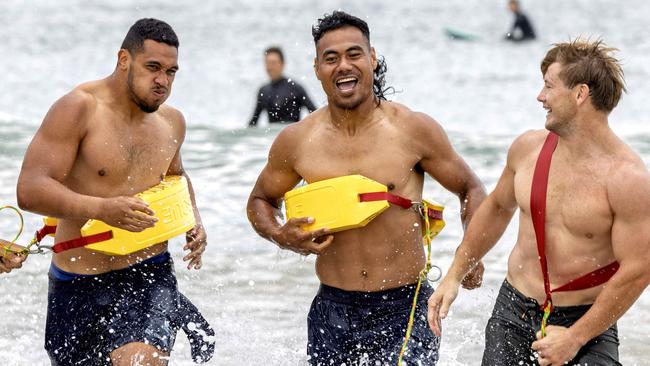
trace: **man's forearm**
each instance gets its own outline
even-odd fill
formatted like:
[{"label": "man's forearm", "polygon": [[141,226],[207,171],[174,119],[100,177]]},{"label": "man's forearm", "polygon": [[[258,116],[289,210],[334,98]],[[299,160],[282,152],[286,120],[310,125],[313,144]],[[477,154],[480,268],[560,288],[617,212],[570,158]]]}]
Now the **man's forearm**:
[{"label": "man's forearm", "polygon": [[573,335],[583,346],[590,340],[603,333],[623,315],[627,311],[643,292],[648,285],[648,269],[641,266],[635,266],[638,268],[625,268],[623,263],[617,272],[606,284],[596,299],[591,307],[579,320],[568,329]]},{"label": "man's forearm", "polygon": [[481,259],[497,242],[507,227],[515,211],[503,208],[495,201],[493,197],[489,196],[475,212],[462,241],[456,252],[451,266],[448,275],[460,282],[470,269],[478,263]]},{"label": "man's forearm", "polygon": [[28,178],[20,177],[17,187],[17,198],[19,207],[24,210],[44,215],[60,218],[83,219],[92,219],[97,217],[102,198],[85,195],[74,192],[56,180],[50,177],[32,177]]},{"label": "man's forearm", "polygon": [[471,219],[485,199],[487,194],[483,185],[479,182],[468,189],[465,194],[459,195],[460,202],[461,212],[460,212],[463,229],[466,230],[468,226]]},{"label": "man's forearm", "polygon": [[196,225],[202,225],[202,221],[198,208],[196,204],[195,194],[194,192],[192,183],[190,178],[188,174],[184,171],[183,171],[182,175],[186,178],[188,186],[188,190],[190,195],[191,202],[196,223]]},{"label": "man's forearm", "polygon": [[281,226],[280,222],[281,218],[281,213],[279,209],[273,206],[265,200],[258,197],[251,197],[247,206],[247,212],[248,218],[254,229],[259,235],[268,240],[275,243],[273,235]]}]

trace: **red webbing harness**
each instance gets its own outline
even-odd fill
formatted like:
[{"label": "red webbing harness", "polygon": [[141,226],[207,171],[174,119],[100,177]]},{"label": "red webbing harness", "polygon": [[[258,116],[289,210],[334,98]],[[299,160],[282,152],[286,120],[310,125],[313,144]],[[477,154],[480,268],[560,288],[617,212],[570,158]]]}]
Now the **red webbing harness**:
[{"label": "red webbing harness", "polygon": [[[418,202],[414,202],[409,199],[386,192],[372,192],[370,193],[365,193],[359,194],[360,202],[364,202],[379,201],[385,200],[391,203],[406,209],[408,209],[418,204]],[[426,214],[431,218],[439,220],[443,220],[443,215],[442,211],[435,210],[429,207]]]},{"label": "red webbing harness", "polygon": [[545,251],[545,221],[546,199],[548,180],[551,162],[553,153],[558,143],[559,137],[555,133],[550,132],[545,141],[537,160],[532,181],[530,203],[531,216],[536,236],[537,246],[544,283],[544,289],[546,298],[542,307],[544,311],[544,315],[541,326],[542,336],[545,336],[545,328],[548,317],[553,308],[552,301],[552,292],[558,292],[573,291],[591,288],[602,284],[608,281],[619,268],[619,263],[615,262],[579,277],[561,286],[554,289],[550,289],[550,283],[546,256]]},{"label": "red webbing harness", "polygon": [[[59,253],[63,251],[69,250],[112,239],[113,235],[112,231],[107,231],[101,233],[60,242],[53,245],[51,249],[55,253]],[[45,225],[35,233],[35,237],[36,243],[40,243],[44,237],[50,234],[55,234],[56,230],[56,226],[50,225]]]}]

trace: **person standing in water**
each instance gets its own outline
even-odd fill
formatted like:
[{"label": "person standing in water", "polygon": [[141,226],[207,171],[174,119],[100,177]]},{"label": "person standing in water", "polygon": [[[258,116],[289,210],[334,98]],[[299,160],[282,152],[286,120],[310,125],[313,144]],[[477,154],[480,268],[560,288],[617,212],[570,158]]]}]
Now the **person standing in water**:
[{"label": "person standing in water", "polygon": [[[55,241],[59,243],[80,237],[80,228],[90,219],[98,219],[111,226],[133,232],[139,232],[154,225],[157,220],[146,203],[133,195],[156,185],[167,175],[182,175],[187,179],[196,226],[187,233],[185,249],[190,251],[185,257],[189,268],[200,269],[207,241],[189,178],[183,167],[180,150],[186,134],[186,122],[181,112],[166,104],[178,69],[178,38],[168,23],[155,19],[140,19],[130,28],[117,55],[117,64],[113,73],[104,79],[81,84],[56,102],[48,112],[26,151],[17,186],[17,200],[21,209],[58,218]],[[178,291],[172,260],[167,250],[167,242],[162,242],[128,255],[112,256],[81,247],[54,254],[50,268],[45,346],[52,363],[58,365],[132,365],[134,361],[148,365],[166,365],[179,328],[183,328],[190,339],[194,361],[208,361],[214,350],[214,341],[201,336],[213,336],[214,332],[191,302]]]},{"label": "person standing in water", "polygon": [[252,117],[249,122],[249,127],[257,125],[258,120],[262,111],[266,110],[268,117],[269,123],[296,122],[300,120],[300,113],[303,106],[311,113],[317,109],[307,94],[304,88],[293,80],[286,78],[283,73],[285,63],[283,51],[278,47],[270,47],[264,51],[266,71],[271,81],[260,88],[257,94],[256,106]]},{"label": "person standing in water", "polygon": [[527,16],[522,11],[518,0],[509,0],[508,4],[509,10],[513,13],[515,17],[514,22],[510,30],[505,37],[508,40],[517,42],[519,41],[534,40],[536,37],[536,35],[532,25]]},{"label": "person standing in water", "polygon": [[614,50],[600,43],[577,40],[572,42],[556,44],[546,55],[541,64],[544,85],[537,99],[546,111],[545,130],[529,131],[517,138],[510,148],[505,168],[494,190],[477,211],[456,254],[448,273],[429,301],[429,319],[432,329],[440,336],[442,322],[457,295],[460,279],[497,243],[515,212],[519,208],[519,228],[517,241],[509,257],[507,273],[486,328],[483,361],[484,366],[505,365],[619,365],[617,322],[650,283],[650,175],[643,160],[610,129],[608,118],[625,89],[621,66],[611,54]]},{"label": "person standing in water", "polygon": [[[365,21],[341,11],[335,11],[319,20],[312,30],[316,51],[314,69],[328,100],[328,104],[299,122],[288,126],[277,136],[270,150],[268,161],[250,194],[247,210],[250,222],[258,234],[281,247],[304,255],[317,254],[316,271],[321,283],[308,316],[308,354],[311,365],[355,365],[360,362],[379,363],[395,363],[399,356],[420,271],[425,265],[421,228],[423,219],[415,210],[392,206],[364,227],[330,234],[327,229],[307,232],[300,227],[313,221],[313,217],[293,218],[284,223],[278,221],[282,196],[302,180],[309,183],[352,174],[359,174],[381,183],[393,194],[421,202],[426,173],[460,199],[462,224],[467,224],[485,195],[484,187],[463,159],[454,151],[442,126],[426,114],[412,111],[402,104],[386,101],[384,81],[386,65],[371,46],[369,28]],[[425,280],[418,298],[413,331],[404,360],[410,365],[434,365],[438,358],[439,339],[428,329],[426,321],[426,299],[434,290]],[[470,288],[480,285],[482,267],[478,266],[465,279],[464,284]]]}]

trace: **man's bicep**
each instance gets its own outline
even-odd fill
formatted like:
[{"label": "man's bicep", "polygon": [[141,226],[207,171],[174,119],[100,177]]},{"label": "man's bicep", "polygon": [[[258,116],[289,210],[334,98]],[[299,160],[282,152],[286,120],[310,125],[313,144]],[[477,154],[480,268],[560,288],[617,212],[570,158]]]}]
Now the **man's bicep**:
[{"label": "man's bicep", "polygon": [[432,149],[427,149],[426,153],[420,163],[421,167],[447,190],[456,194],[460,194],[465,192],[472,186],[481,184],[479,179],[459,154],[455,151],[442,127],[434,122],[430,125],[431,133],[426,145],[435,147]]},{"label": "man's bicep", "polygon": [[614,219],[612,227],[612,244],[615,258],[622,264],[627,263],[635,263],[646,272],[646,276],[650,277],[650,242],[650,206],[648,202],[650,195],[650,180],[647,176],[643,177],[637,182],[632,182],[636,180],[632,175],[624,185],[628,187],[619,187],[616,192],[610,195],[611,202],[614,213]]}]

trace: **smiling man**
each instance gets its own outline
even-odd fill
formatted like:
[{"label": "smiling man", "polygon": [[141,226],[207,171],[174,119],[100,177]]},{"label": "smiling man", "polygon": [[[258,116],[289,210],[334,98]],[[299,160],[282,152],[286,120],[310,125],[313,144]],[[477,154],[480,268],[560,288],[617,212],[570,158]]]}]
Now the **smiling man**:
[{"label": "smiling man", "polygon": [[[421,230],[422,220],[416,210],[390,207],[366,226],[330,234],[324,229],[311,232],[301,229],[312,218],[293,218],[282,224],[278,219],[282,196],[302,180],[310,183],[336,177],[359,174],[384,184],[391,193],[421,202],[425,172],[460,198],[462,221],[466,223],[485,196],[482,183],[454,150],[441,126],[427,115],[412,111],[400,104],[386,101],[384,95],[385,65],[371,46],[368,25],[362,20],[338,10],[321,19],[312,31],[316,48],[314,70],[328,98],[328,105],[311,114],[302,121],[287,127],[279,134],[271,148],[268,161],[250,195],[248,206],[249,219],[257,232],[280,247],[300,253],[317,255],[316,269],[321,285],[308,315],[309,351],[311,365],[346,365],[394,363],[398,357],[409,318],[419,272],[425,264]],[[436,363],[439,341],[427,327],[425,318],[426,300],[433,290],[425,281],[417,306],[413,333],[404,360],[410,365],[432,365]],[[465,279],[468,287],[479,285],[481,268]]]},{"label": "smiling man", "polygon": [[[18,203],[23,209],[59,219],[55,240],[56,244],[80,238],[80,229],[88,219],[98,219],[112,226],[132,232],[139,232],[154,225],[156,218],[145,202],[133,195],[156,185],[167,175],[182,175],[187,178],[196,226],[187,233],[188,268],[201,268],[201,257],[206,245],[206,238],[189,179],[183,168],[180,150],[186,130],[184,117],[180,112],[164,103],[169,96],[178,66],[178,38],[168,23],[153,19],[141,19],[130,28],[117,55],[116,69],[107,78],[82,84],[58,100],[50,109],[27,150],[17,186]],[[53,365],[166,365],[178,329],[182,327],[191,339],[194,360],[203,361],[211,358],[214,343],[199,336],[215,334],[195,307],[178,291],[172,261],[167,250],[167,242],[162,242],[128,255],[114,256],[81,247],[54,254],[50,268],[45,345]]]},{"label": "smiling man", "polygon": [[650,280],[650,175],[642,159],[611,130],[607,117],[617,104],[624,90],[623,72],[611,49],[601,43],[577,40],[573,42],[557,44],[546,55],[541,64],[544,85],[537,99],[546,111],[545,130],[530,131],[517,138],[510,148],[505,168],[494,190],[479,208],[466,233],[447,275],[430,300],[429,320],[436,333],[441,331],[440,319],[445,317],[457,294],[459,284],[465,273],[492,248],[503,233],[515,212],[519,208],[519,227],[517,240],[509,258],[506,278],[502,285],[486,329],[483,365],[618,365],[618,338],[616,322],[643,292]]}]

